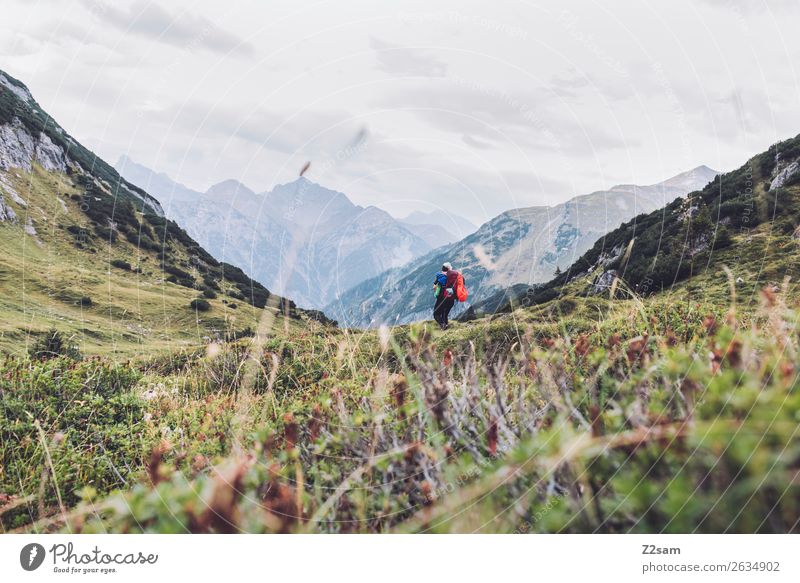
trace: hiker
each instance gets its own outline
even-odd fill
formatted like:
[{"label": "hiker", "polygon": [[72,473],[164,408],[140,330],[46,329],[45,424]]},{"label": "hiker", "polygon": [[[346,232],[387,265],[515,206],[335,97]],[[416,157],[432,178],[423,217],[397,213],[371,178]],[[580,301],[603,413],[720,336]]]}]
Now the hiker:
[{"label": "hiker", "polygon": [[435,277],[434,286],[435,303],[433,315],[435,320],[443,331],[449,327],[448,319],[449,315],[456,301],[466,301],[467,297],[467,292],[463,277],[460,272],[454,270],[449,262],[445,262]]}]

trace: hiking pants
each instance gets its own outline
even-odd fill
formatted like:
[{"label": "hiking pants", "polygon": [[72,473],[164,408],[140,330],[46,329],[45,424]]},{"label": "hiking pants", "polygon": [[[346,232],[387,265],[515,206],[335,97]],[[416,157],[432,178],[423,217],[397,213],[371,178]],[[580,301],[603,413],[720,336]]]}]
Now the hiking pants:
[{"label": "hiking pants", "polygon": [[448,316],[455,303],[455,297],[444,298],[443,296],[436,299],[433,313],[435,321],[442,326],[448,326]]}]

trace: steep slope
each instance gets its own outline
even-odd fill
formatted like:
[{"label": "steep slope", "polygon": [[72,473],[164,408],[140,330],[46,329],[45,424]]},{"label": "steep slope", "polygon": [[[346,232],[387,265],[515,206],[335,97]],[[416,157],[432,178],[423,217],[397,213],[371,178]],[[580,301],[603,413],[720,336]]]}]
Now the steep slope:
[{"label": "steep slope", "polygon": [[412,264],[387,273],[347,291],[324,309],[329,314],[334,314],[339,321],[354,326],[368,326],[383,323],[403,323],[428,318],[431,307],[430,282],[443,261],[450,261],[464,273],[471,295],[471,302],[482,301],[511,285],[520,284],[529,285],[548,281],[557,269],[565,269],[578,257],[590,248],[598,238],[624,221],[643,211],[651,211],[708,183],[717,173],[704,165],[660,183],[649,186],[623,185],[577,197],[553,207],[529,207],[508,211],[483,225],[474,233],[452,245],[444,247]]},{"label": "steep slope", "polygon": [[324,321],[322,314],[298,310],[293,302],[272,294],[262,285],[250,279],[238,267],[218,261],[171,220],[166,218],[158,200],[121,177],[113,168],[78,143],[41,109],[23,84],[0,71],[0,246],[3,251],[0,261],[0,347],[13,352],[23,351],[29,338],[54,326],[71,335],[73,341],[89,352],[138,352],[185,344],[253,329],[265,307],[279,312],[298,322],[313,319]]},{"label": "steep slope", "polygon": [[141,189],[121,178],[111,166],[77,142],[58,125],[37,103],[25,85],[4,72],[0,70],[0,171],[7,172],[11,167],[30,172],[35,161],[47,171],[66,172],[89,175],[118,200],[129,203],[141,211],[163,216],[163,210],[157,200]]},{"label": "steep slope", "polygon": [[[728,304],[732,285],[738,297],[753,298],[764,285],[780,286],[786,276],[795,281],[800,274],[798,246],[800,217],[800,136],[773,145],[768,151],[752,158],[738,170],[718,176],[704,188],[648,214],[643,214],[611,231],[595,243],[592,248],[561,274],[545,284],[533,288],[503,306],[500,311],[541,304],[567,293],[592,294],[609,294],[612,287],[626,297],[631,291],[640,296],[666,291],[678,291],[688,297],[716,298]],[[723,272],[723,266],[730,270],[731,279]]]},{"label": "steep slope", "polygon": [[167,214],[185,228],[187,232],[216,255],[237,266],[271,289],[280,290],[303,306],[320,308],[332,300],[340,290],[345,290],[392,267],[401,265],[431,249],[431,245],[380,208],[355,206],[343,193],[325,188],[304,178],[277,186],[270,192],[256,193],[235,180],[229,180],[214,186],[204,193],[195,192],[127,159],[120,159],[116,168],[140,185],[150,185],[154,193],[164,199]]}]

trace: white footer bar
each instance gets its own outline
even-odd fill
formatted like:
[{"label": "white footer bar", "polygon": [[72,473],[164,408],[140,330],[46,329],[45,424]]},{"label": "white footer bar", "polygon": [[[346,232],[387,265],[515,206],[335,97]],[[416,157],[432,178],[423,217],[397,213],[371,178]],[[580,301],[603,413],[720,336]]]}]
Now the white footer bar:
[{"label": "white footer bar", "polygon": [[495,583],[500,581],[575,580],[624,582],[653,580],[720,581],[800,581],[800,538],[793,535],[351,535],[45,535],[0,535],[0,581],[101,580],[113,582],[183,580],[188,577],[225,581],[337,581],[381,583],[420,581]]}]

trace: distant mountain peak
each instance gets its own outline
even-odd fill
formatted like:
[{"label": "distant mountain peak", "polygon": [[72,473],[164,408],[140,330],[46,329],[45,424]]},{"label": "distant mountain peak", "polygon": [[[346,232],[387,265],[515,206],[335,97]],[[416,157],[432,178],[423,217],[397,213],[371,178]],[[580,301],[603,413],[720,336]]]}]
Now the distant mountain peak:
[{"label": "distant mountain peak", "polygon": [[416,210],[400,220],[406,225],[418,227],[425,227],[438,226],[457,236],[453,241],[463,238],[475,232],[478,228],[474,223],[460,215],[443,209],[435,209],[430,211],[424,211]]},{"label": "distant mountain peak", "polygon": [[282,183],[275,185],[274,189],[283,189],[303,187],[307,188],[314,187],[323,189],[330,190],[315,182],[303,176],[298,176],[298,177],[290,181]]},{"label": "distant mountain peak", "polygon": [[335,203],[336,206],[351,209],[358,209],[362,208],[355,204],[342,192],[323,186],[304,177],[299,177],[290,182],[276,185],[273,189],[264,195],[275,204],[280,205],[289,204],[299,208],[307,205],[328,204]]},{"label": "distant mountain peak", "polygon": [[210,196],[220,197],[241,196],[256,196],[256,193],[245,185],[237,180],[233,179],[227,179],[213,185],[205,193]]},{"label": "distant mountain peak", "polygon": [[675,188],[695,190],[703,187],[714,179],[720,172],[712,169],[704,164],[697,167],[674,176],[660,183],[660,185]]},{"label": "distant mountain peak", "polygon": [[[156,172],[139,163],[129,156],[123,153],[119,157],[114,167],[121,174],[123,174],[123,170],[134,171],[134,170],[141,173],[146,173],[155,177],[164,178],[170,178],[165,172]],[[146,187],[140,184],[138,185],[146,189]]]},{"label": "distant mountain peak", "polygon": [[231,264],[237,265],[273,289],[291,296],[300,305],[319,307],[331,301],[336,290],[350,288],[390,267],[403,264],[430,251],[432,245],[379,207],[355,205],[344,193],[323,186],[305,177],[298,177],[264,192],[255,193],[236,179],[226,180],[213,186],[203,195],[166,179],[162,180],[153,171],[141,172],[139,166],[121,158],[117,166],[170,201],[168,212],[199,242]]},{"label": "distant mountain peak", "polygon": [[705,165],[703,165],[680,173],[667,179],[653,184],[645,185],[641,185],[630,183],[617,184],[608,189],[608,191],[597,191],[591,194],[607,192],[630,192],[647,187],[662,187],[686,190],[687,192],[701,188],[714,179],[720,172],[714,170]]}]

